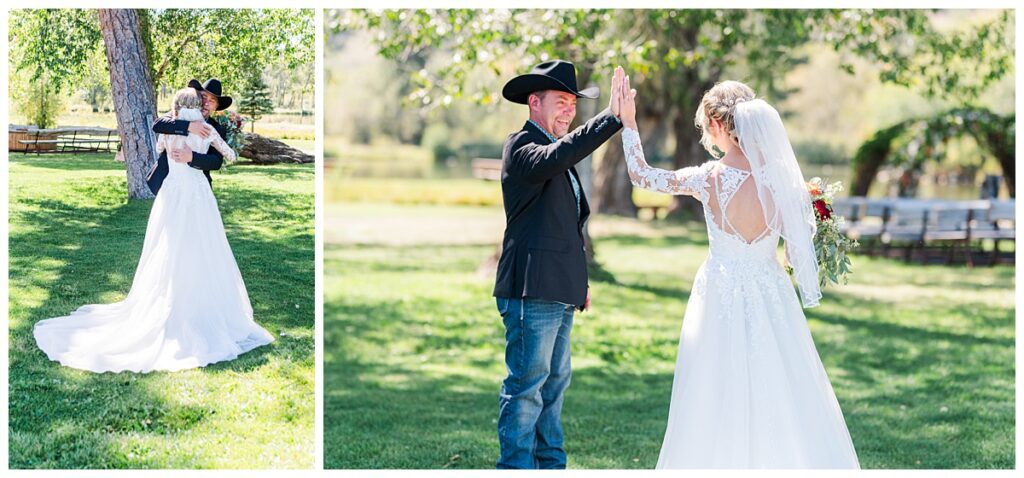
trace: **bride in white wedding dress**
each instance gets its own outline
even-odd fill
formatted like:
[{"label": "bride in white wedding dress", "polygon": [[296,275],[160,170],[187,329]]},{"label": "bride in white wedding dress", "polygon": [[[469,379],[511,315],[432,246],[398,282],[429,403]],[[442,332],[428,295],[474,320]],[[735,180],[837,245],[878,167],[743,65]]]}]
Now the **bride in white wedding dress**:
[{"label": "bride in white wedding dress", "polygon": [[813,342],[792,282],[778,259],[776,251],[781,237],[805,307],[816,306],[821,296],[812,239],[816,228],[809,195],[778,113],[743,84],[731,81],[720,83],[704,95],[695,120],[704,133],[703,143],[710,152],[713,144],[725,154],[718,160],[672,172],[650,167],[644,159],[636,124],[634,94],[620,68],[616,70],[613,95],[619,97],[624,128],[623,143],[629,174],[634,185],[662,193],[693,196],[702,202],[709,238],[709,255],[697,273],[684,317],[671,398],[668,422],[657,468],[859,468],[858,459],[837,400]]},{"label": "bride in white wedding dress", "polygon": [[[67,316],[39,321],[34,328],[36,342],[49,358],[66,366],[96,372],[121,372],[177,371],[233,359],[245,352],[275,340],[268,332],[255,323],[246,289],[226,237],[216,200],[202,171],[175,161],[168,161],[169,172],[152,206],[142,252],[130,291],[124,300],[110,304],[85,305]],[[195,152],[205,153],[211,145],[229,159],[234,159],[234,151],[213,131],[205,139],[197,135],[179,136],[159,135],[158,152],[186,145]],[[174,107],[177,120],[203,121],[200,110],[201,100],[196,91],[188,87],[175,96]]]}]

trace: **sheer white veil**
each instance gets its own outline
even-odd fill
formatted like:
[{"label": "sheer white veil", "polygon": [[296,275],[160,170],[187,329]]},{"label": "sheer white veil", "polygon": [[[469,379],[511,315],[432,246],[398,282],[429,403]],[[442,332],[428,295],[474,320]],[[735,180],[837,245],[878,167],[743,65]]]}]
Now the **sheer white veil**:
[{"label": "sheer white veil", "polygon": [[817,306],[821,297],[818,268],[812,236],[816,233],[816,224],[807,187],[779,114],[772,106],[759,98],[735,104],[733,115],[739,146],[749,161],[768,227],[781,235],[785,242],[786,254],[806,308]]}]

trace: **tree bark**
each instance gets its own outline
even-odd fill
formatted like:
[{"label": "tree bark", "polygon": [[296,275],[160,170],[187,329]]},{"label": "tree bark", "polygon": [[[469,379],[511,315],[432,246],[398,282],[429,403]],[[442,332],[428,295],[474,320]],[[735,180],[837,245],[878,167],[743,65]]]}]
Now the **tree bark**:
[{"label": "tree bark", "polygon": [[238,156],[250,159],[253,163],[258,164],[301,163],[310,163],[314,162],[314,157],[288,145],[280,141],[264,137],[253,133],[245,134]]},{"label": "tree bark", "polygon": [[149,199],[154,197],[145,180],[156,161],[154,134],[151,129],[156,117],[156,100],[138,11],[129,9],[100,9],[98,13],[101,31],[105,46],[111,82],[111,90],[126,167],[129,199]]}]

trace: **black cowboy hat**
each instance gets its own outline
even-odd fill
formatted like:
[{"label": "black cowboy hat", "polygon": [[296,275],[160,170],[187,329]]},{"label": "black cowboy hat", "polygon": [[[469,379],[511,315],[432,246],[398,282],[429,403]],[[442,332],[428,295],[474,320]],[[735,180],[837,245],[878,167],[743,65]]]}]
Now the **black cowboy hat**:
[{"label": "black cowboy hat", "polygon": [[233,101],[230,96],[222,96],[221,82],[219,80],[211,78],[201,85],[197,79],[193,79],[189,81],[188,86],[195,89],[200,92],[207,91],[216,96],[218,102],[217,111],[223,110],[229,107]]},{"label": "black cowboy hat", "polygon": [[567,92],[581,98],[595,99],[599,97],[599,88],[595,87],[578,90],[577,85],[575,68],[572,63],[561,60],[554,60],[537,64],[530,73],[514,77],[506,83],[502,91],[503,97],[510,101],[521,104],[528,104],[529,95],[538,91],[547,90],[555,90]]}]

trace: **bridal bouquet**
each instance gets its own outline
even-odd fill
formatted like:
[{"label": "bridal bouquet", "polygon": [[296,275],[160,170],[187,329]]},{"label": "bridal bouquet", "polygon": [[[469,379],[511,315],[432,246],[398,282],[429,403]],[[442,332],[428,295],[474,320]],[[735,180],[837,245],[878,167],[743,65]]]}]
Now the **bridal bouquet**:
[{"label": "bridal bouquet", "polygon": [[851,271],[850,267],[851,263],[848,253],[860,245],[855,241],[849,239],[839,231],[845,220],[842,216],[833,215],[832,203],[835,193],[842,190],[842,182],[827,183],[820,178],[814,177],[807,184],[816,218],[817,232],[814,237],[814,242],[819,270],[819,281],[822,288],[830,282],[838,285],[840,278],[843,284],[847,284],[847,276]]},{"label": "bridal bouquet", "polygon": [[242,145],[245,134],[242,129],[245,119],[236,112],[224,110],[215,112],[210,116],[223,127],[225,128],[227,135],[225,142],[235,151],[237,156]]}]

